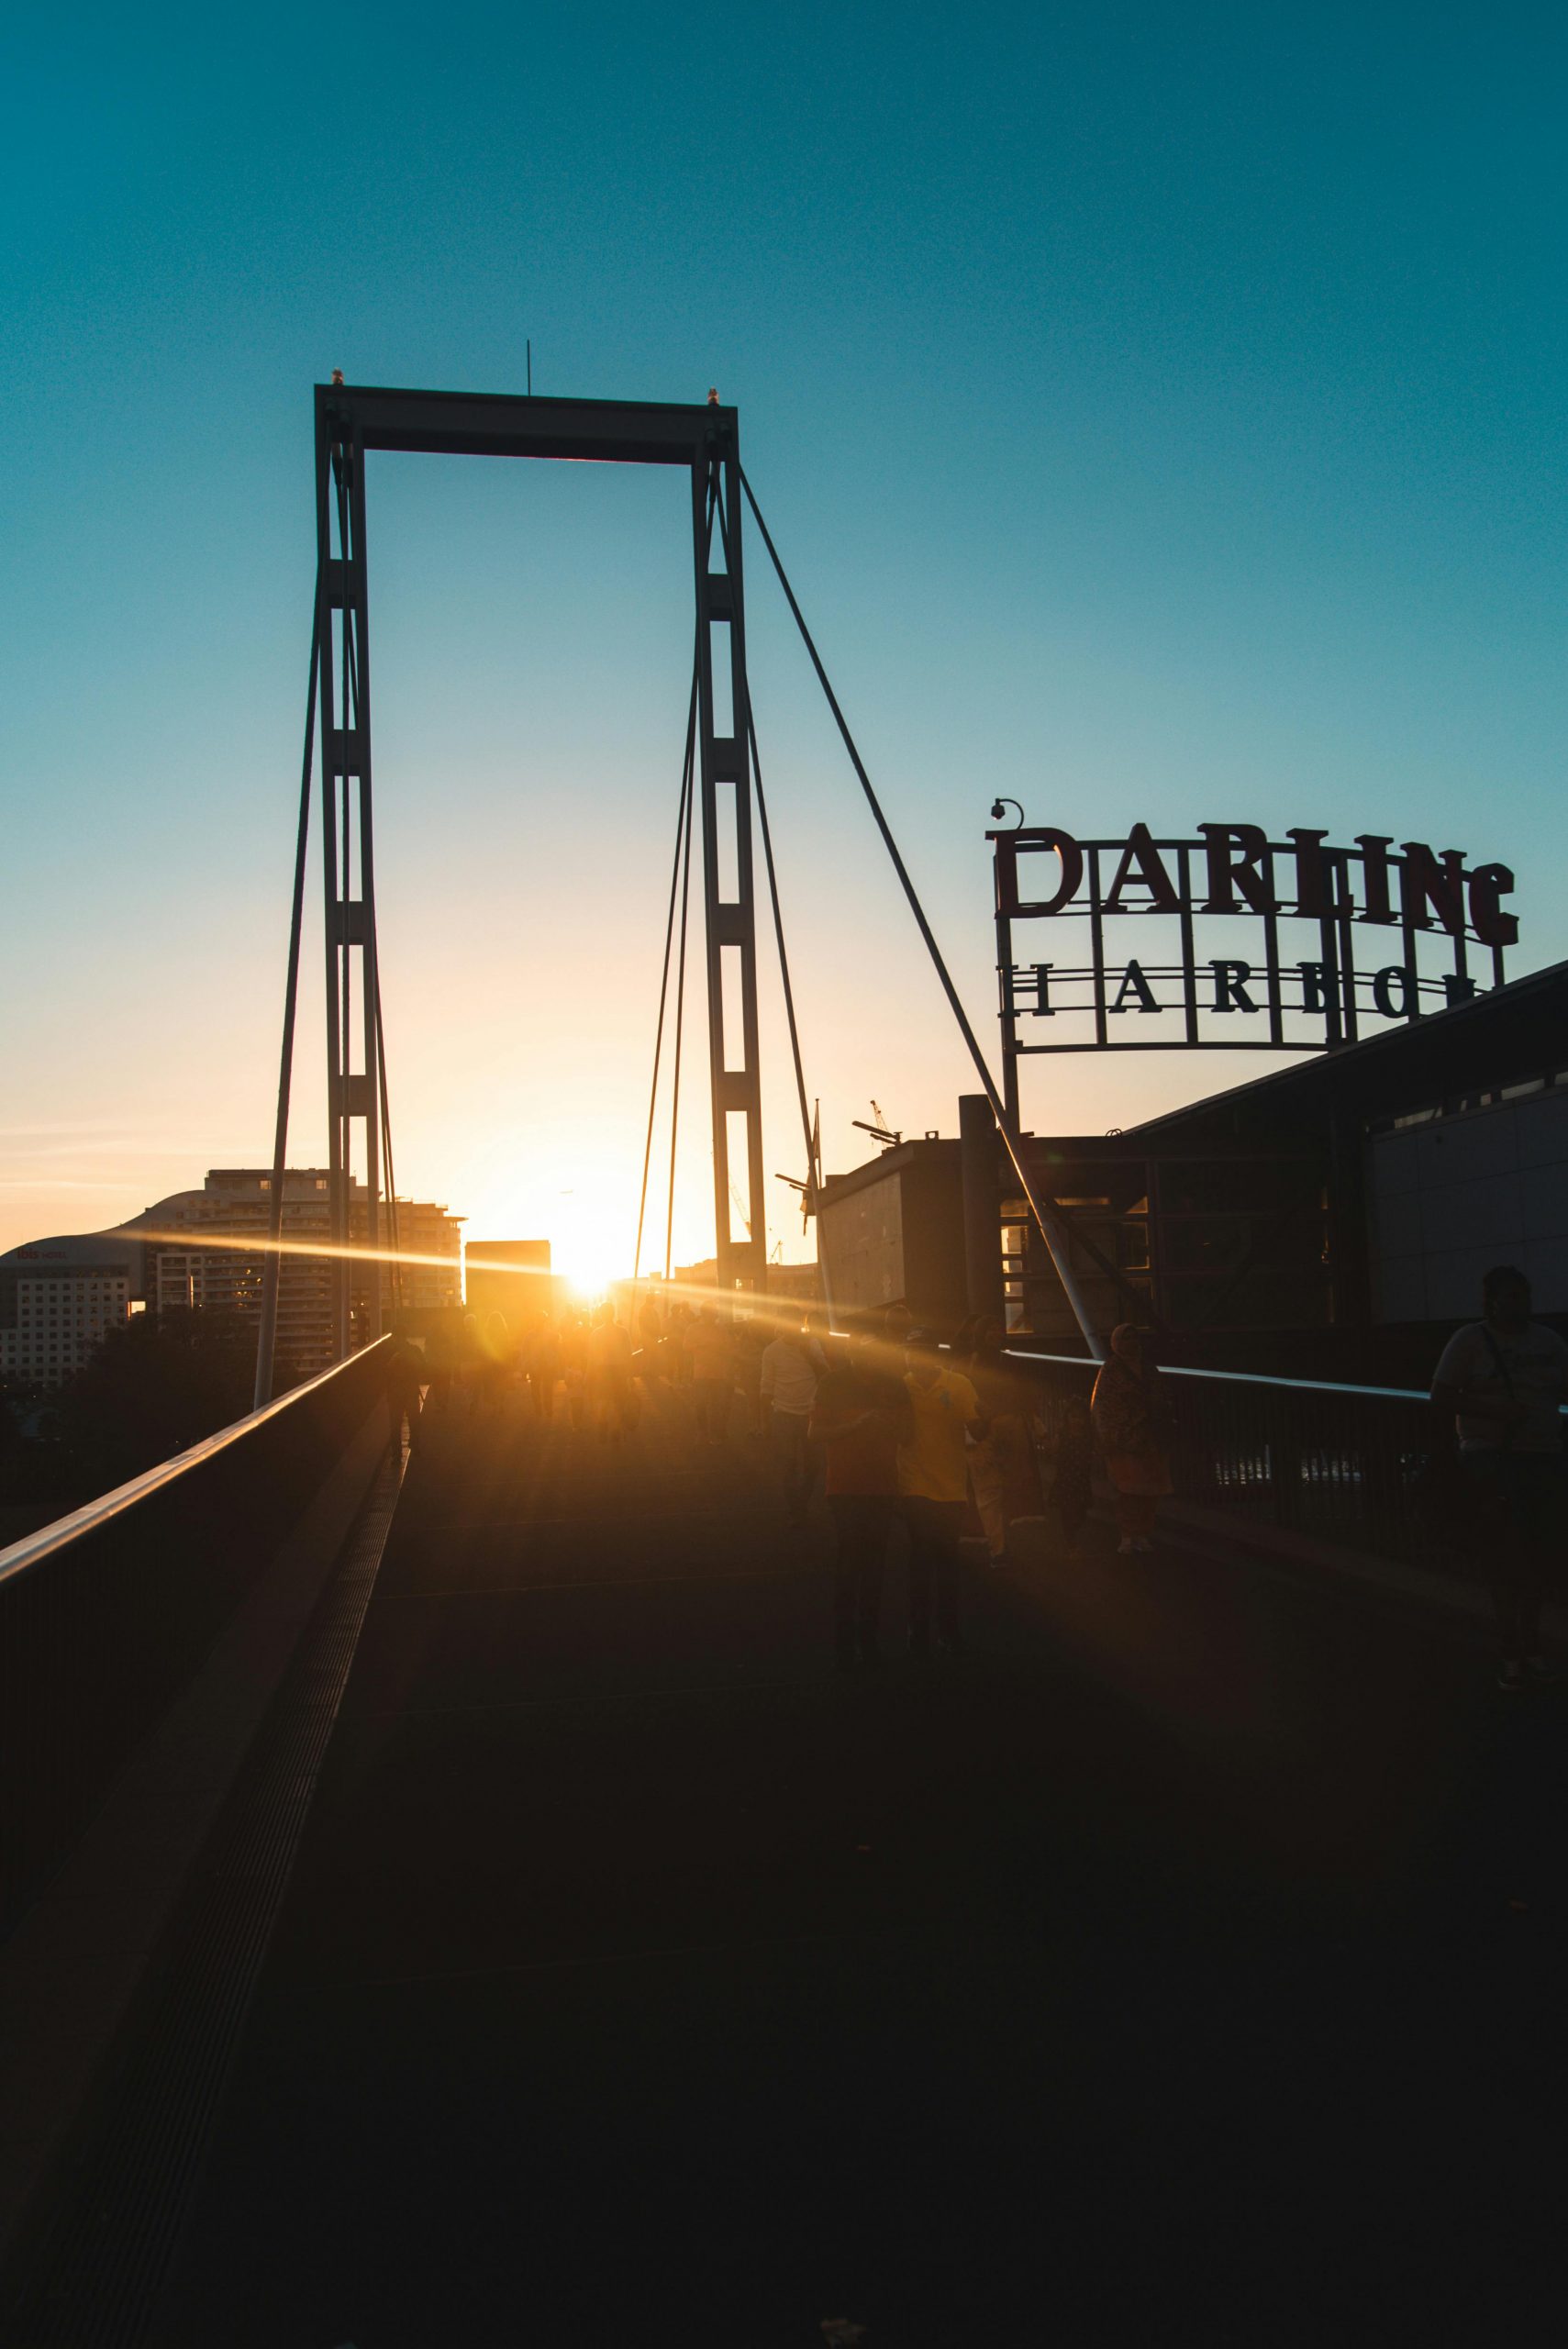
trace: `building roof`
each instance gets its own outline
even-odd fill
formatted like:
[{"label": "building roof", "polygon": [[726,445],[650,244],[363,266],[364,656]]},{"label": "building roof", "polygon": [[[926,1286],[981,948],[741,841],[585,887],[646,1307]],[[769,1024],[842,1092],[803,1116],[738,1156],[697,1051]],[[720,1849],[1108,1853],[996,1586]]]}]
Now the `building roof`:
[{"label": "building roof", "polygon": [[824,1204],[835,1203],[877,1181],[917,1167],[957,1165],[961,1144],[955,1137],[914,1137],[880,1151],[875,1157],[847,1172],[824,1175],[822,1188]]},{"label": "building roof", "polygon": [[1167,1112],[1131,1130],[1140,1140],[1175,1140],[1216,1131],[1324,1122],[1331,1107],[1358,1119],[1402,1114],[1568,1066],[1568,963],[1559,963],[1479,996],[1473,1000],[1394,1028]]}]

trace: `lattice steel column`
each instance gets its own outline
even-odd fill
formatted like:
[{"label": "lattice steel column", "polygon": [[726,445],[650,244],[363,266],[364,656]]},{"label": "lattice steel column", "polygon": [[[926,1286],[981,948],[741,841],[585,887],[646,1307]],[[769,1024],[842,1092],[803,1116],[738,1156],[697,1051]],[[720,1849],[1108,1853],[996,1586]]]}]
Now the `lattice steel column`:
[{"label": "lattice steel column", "polygon": [[[345,1252],[351,1242],[355,1123],[362,1123],[367,1245],[380,1248],[379,1108],[377,1094],[376,975],[363,440],[350,410],[318,392],[317,413],[317,490],[320,589],[319,687],[323,747],[322,790],[330,1224],[333,1244]],[[373,1257],[357,1285],[346,1253],[333,1260],[334,1332],[338,1357],[382,1333],[384,1270]],[[351,1322],[355,1286],[366,1298],[366,1327],[356,1332]],[[354,1066],[355,1009],[361,1039],[360,1065]]]},{"label": "lattice steel column", "polygon": [[[702,453],[692,469],[697,630],[698,738],[709,1026],[717,1287],[762,1291],[766,1286],[766,1228],[759,1063],[751,815],[741,562],[738,434],[727,416],[709,426]],[[722,509],[724,529],[709,517],[710,501]]]}]

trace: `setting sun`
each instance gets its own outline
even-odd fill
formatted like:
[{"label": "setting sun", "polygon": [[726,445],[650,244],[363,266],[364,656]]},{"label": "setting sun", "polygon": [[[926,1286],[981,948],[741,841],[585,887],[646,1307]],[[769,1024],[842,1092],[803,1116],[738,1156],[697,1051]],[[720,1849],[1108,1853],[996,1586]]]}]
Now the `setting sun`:
[{"label": "setting sun", "polygon": [[605,1295],[612,1280],[630,1270],[630,1251],[612,1227],[609,1217],[587,1197],[579,1205],[574,1195],[565,1195],[557,1202],[549,1230],[552,1271],[582,1301],[595,1302]]}]

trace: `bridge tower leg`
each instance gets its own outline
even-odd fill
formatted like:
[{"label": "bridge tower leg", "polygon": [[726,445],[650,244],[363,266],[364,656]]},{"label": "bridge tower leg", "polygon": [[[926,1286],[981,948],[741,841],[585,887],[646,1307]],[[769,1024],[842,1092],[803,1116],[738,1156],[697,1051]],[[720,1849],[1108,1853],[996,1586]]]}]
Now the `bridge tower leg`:
[{"label": "bridge tower leg", "polygon": [[699,782],[702,822],[716,1224],[717,1287],[724,1291],[766,1289],[767,1251],[759,1061],[748,687],[746,677],[738,433],[717,417],[693,473],[697,649]]},{"label": "bridge tower leg", "polygon": [[[352,413],[318,401],[316,451],[319,593],[319,695],[321,716],[330,1239],[339,1252],[361,1241],[373,1252],[381,1247],[376,962],[363,440]],[[333,1258],[334,1343],[339,1359],[382,1333],[384,1270],[373,1254],[357,1282],[346,1252]],[[357,1232],[353,1211],[354,1127],[363,1123],[364,1229]],[[355,1289],[365,1302],[365,1327],[354,1329]]]}]

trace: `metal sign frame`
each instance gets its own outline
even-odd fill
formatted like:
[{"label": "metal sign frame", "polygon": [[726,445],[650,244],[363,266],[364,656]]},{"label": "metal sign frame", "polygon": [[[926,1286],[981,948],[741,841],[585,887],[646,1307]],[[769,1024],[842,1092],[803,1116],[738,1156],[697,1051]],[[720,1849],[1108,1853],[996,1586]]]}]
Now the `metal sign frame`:
[{"label": "metal sign frame", "polygon": [[[1197,839],[1155,838],[1140,823],[1120,840],[1081,840],[1059,828],[1019,826],[985,834],[994,846],[997,961],[1006,1112],[1018,1122],[1019,1059],[1059,1052],[1198,1050],[1331,1051],[1357,1041],[1363,1019],[1414,1021],[1476,994],[1468,949],[1489,954],[1493,985],[1504,984],[1503,948],[1517,940],[1518,921],[1499,903],[1514,887],[1513,872],[1499,863],[1466,868],[1462,853],[1407,841],[1396,852],[1391,836],[1358,835],[1354,847],[1329,847],[1326,831],[1294,827],[1281,841],[1247,824],[1202,824]],[[1087,924],[1088,963],[1016,962],[1013,925],[1061,920]],[[1178,961],[1160,963],[1107,953],[1107,924],[1153,917],[1176,923]],[[1249,960],[1199,954],[1195,924],[1229,916],[1249,918],[1262,944]],[[1356,967],[1355,930],[1368,924],[1400,930],[1400,959],[1374,970]],[[1058,878],[1049,897],[1023,896],[1018,859],[1029,853],[1055,855]],[[1112,1036],[1111,1023],[1127,1011],[1175,1015],[1180,1034]],[[1052,1041],[1022,1041],[1018,1022],[1067,1015],[1094,1030]],[[1302,961],[1282,953],[1281,922],[1312,924],[1317,952]],[[1418,942],[1424,934],[1447,941],[1451,967],[1436,976],[1420,968]],[[1210,1021],[1235,1012],[1257,1015],[1251,1026],[1213,1033]]]}]

